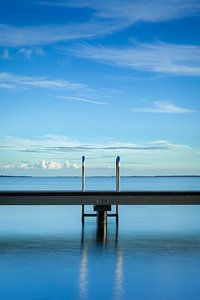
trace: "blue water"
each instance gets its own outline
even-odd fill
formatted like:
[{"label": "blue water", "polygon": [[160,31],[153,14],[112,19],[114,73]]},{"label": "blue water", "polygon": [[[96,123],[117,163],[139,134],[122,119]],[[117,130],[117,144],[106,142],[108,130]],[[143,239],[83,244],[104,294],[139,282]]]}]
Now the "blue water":
[{"label": "blue water", "polygon": [[[81,190],[81,177],[0,177],[0,190]],[[200,190],[200,177],[186,177],[181,177],[121,177],[121,190]],[[115,190],[116,181],[115,177],[87,177],[86,180],[86,190]]]},{"label": "blue water", "polygon": [[[200,206],[119,206],[119,226],[117,230],[114,218],[108,220],[107,234],[102,237],[98,234],[95,218],[88,218],[83,228],[81,224],[81,208],[77,206],[1,206],[0,211],[0,300],[15,299],[19,300],[40,299],[98,299],[175,299],[200,299]],[[200,177],[132,177],[128,178],[122,178],[121,190],[200,190]],[[0,177],[0,190],[62,190],[80,190],[81,178],[6,178]],[[102,178],[87,178],[87,189],[115,189],[115,178]]]}]

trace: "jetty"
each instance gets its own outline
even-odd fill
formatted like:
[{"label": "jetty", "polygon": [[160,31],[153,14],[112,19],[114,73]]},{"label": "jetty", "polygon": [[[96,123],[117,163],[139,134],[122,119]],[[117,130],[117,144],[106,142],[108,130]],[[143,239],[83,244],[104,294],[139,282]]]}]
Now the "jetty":
[{"label": "jetty", "polygon": [[[83,155],[82,160],[82,190],[80,191],[30,191],[0,191],[0,205],[81,205],[82,209],[81,217],[83,225],[86,217],[96,217],[98,225],[107,223],[107,217],[115,217],[118,225],[119,215],[119,211],[118,209],[119,205],[200,205],[200,191],[132,191],[120,191],[120,157],[117,155],[116,162],[116,191],[85,191],[85,158]],[[95,213],[85,213],[85,205],[92,205]],[[113,205],[115,209],[114,214],[111,211]]]}]

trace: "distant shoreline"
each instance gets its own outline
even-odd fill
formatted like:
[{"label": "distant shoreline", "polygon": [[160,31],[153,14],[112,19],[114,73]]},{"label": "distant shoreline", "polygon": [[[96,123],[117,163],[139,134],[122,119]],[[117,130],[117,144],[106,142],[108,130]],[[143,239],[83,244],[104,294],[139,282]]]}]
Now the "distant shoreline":
[{"label": "distant shoreline", "polygon": [[[121,178],[151,178],[174,177],[200,177],[200,175],[130,175],[128,176],[121,176]],[[0,178],[81,178],[81,176],[32,176],[26,175],[22,176],[18,175],[0,175]],[[88,178],[115,178],[115,176],[108,176],[104,175],[106,176],[85,176]]]}]

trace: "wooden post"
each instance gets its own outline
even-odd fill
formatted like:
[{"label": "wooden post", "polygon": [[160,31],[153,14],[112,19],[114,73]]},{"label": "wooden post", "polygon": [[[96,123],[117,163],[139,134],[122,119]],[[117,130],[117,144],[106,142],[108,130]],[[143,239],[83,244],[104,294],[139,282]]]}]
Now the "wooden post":
[{"label": "wooden post", "polygon": [[[121,157],[117,156],[116,161],[116,191],[119,192],[120,190],[120,158]],[[118,204],[116,204],[116,222],[118,225]]]},{"label": "wooden post", "polygon": [[[82,156],[82,192],[86,191],[85,190],[85,156]],[[82,224],[84,224],[84,205],[82,205]]]}]

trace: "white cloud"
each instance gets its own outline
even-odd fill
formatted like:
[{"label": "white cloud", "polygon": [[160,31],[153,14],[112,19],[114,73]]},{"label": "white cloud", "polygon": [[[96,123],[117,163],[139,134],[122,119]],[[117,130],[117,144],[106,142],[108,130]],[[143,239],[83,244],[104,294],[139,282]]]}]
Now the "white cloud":
[{"label": "white cloud", "polygon": [[9,169],[7,170],[11,169],[15,169],[16,167],[16,165],[9,163],[5,164],[4,164],[0,166],[0,168],[5,169]]},{"label": "white cloud", "polygon": [[166,144],[169,142],[166,140],[157,140],[149,142],[152,144],[159,144],[164,145],[162,144]]},{"label": "white cloud", "polygon": [[135,112],[150,113],[191,113],[196,111],[188,108],[186,108],[180,107],[176,105],[171,102],[165,101],[156,101],[153,103],[153,107],[143,107],[133,108],[130,110]]},{"label": "white cloud", "polygon": [[78,169],[81,167],[79,165],[74,163],[70,163],[69,161],[65,161],[63,166],[66,168],[71,168]]},{"label": "white cloud", "polygon": [[[200,76],[200,46],[185,45],[169,44],[159,42],[161,43],[149,44],[137,44],[130,47],[124,48],[109,48],[98,46],[93,46],[85,45],[78,48],[71,49],[70,53],[80,57],[91,59],[115,66],[119,67],[151,72],[158,73],[176,75]],[[68,49],[63,50],[61,51],[69,53]]]},{"label": "white cloud", "polygon": [[33,169],[33,164],[32,164],[28,162],[23,162],[20,164],[21,165],[17,167],[15,164],[14,167],[15,169],[20,168],[18,169],[26,170]]},{"label": "white cloud", "polygon": [[24,151],[29,150],[38,151],[48,149],[52,149],[55,147],[71,147],[78,146],[81,144],[75,139],[70,139],[66,137],[55,135],[49,134],[47,135],[46,135],[30,139],[29,138],[25,138],[10,136],[6,136],[2,141],[4,147],[11,148]]},{"label": "white cloud", "polygon": [[29,162],[23,162],[20,164],[11,164],[0,165],[0,168],[3,169],[7,169],[26,170],[32,170],[36,169],[47,170],[52,170],[71,169],[79,169],[80,167],[80,166],[74,163],[69,162],[68,160],[63,162],[52,161],[44,160],[40,160],[33,163]]},{"label": "white cloud", "polygon": [[22,89],[35,88],[56,89],[61,89],[78,90],[82,90],[86,91],[90,89],[84,84],[69,81],[60,79],[50,79],[43,77],[38,77],[22,76],[10,73],[0,72],[0,86],[1,88],[14,89],[18,89],[16,88]]},{"label": "white cloud", "polygon": [[89,39],[113,33],[114,32],[122,30],[138,22],[159,22],[167,20],[175,19],[186,16],[197,15],[200,10],[199,0],[154,0],[150,1],[146,0],[124,0],[100,0],[91,0],[65,0],[63,1],[38,1],[37,4],[49,6],[59,6],[75,8],[87,8],[91,9],[91,19],[84,23],[73,23],[66,25],[52,25],[30,26],[17,27],[6,24],[0,24],[0,45],[6,47],[14,47],[35,46],[44,45],[78,39]]},{"label": "white cloud", "polygon": [[[109,140],[96,143],[83,143],[75,139],[69,139],[63,136],[50,135],[46,135],[33,139],[28,139],[16,137],[6,137],[1,141],[0,150],[3,146],[3,150],[8,149],[25,153],[33,153],[36,155],[41,156],[41,154],[50,155],[54,155],[58,153],[63,153],[77,158],[78,157],[84,154],[92,155],[93,153],[95,157],[101,156],[106,153],[110,155],[121,154],[145,153],[173,151],[177,149],[184,151],[184,150],[193,152],[193,148],[187,145],[173,144],[166,140],[162,140],[146,142],[140,144],[131,142],[127,143],[125,142]],[[37,161],[41,161],[40,159]]]},{"label": "white cloud", "polygon": [[23,87],[19,87],[14,84],[8,83],[4,83],[0,82],[0,88],[3,89],[9,89],[13,90],[22,88]]},{"label": "white cloud", "polygon": [[79,141],[60,136],[49,135],[33,139],[24,139],[16,137],[9,137],[2,139],[0,147],[1,151],[9,151],[10,155],[10,160],[5,163],[1,159],[0,168],[1,174],[22,175],[30,174],[39,176],[44,175],[73,175],[80,176],[81,155],[85,155],[87,160],[87,175],[114,175],[115,156],[120,155],[122,162],[124,175],[128,175],[138,174],[142,175],[153,174],[158,174],[162,168],[162,174],[186,174],[199,174],[199,166],[195,163],[199,160],[200,150],[192,146],[186,144],[176,143],[163,139],[140,143],[128,143],[120,141],[106,140],[95,143],[83,143]]},{"label": "white cloud", "polygon": [[78,97],[72,96],[67,97],[65,96],[56,96],[56,98],[65,100],[69,101],[80,102],[92,104],[101,105],[107,105],[107,103],[105,102],[95,100]]},{"label": "white cloud", "polygon": [[157,140],[153,141],[150,141],[149,144],[151,145],[155,145],[163,147],[165,147],[171,150],[171,152],[181,153],[188,154],[200,154],[200,151],[197,149],[195,149],[189,145],[183,144],[176,144],[171,142],[167,140]]},{"label": "white cloud", "polygon": [[120,27],[116,21],[98,22],[79,23],[62,26],[58,25],[23,27],[16,27],[5,24],[0,24],[0,46],[7,47],[15,47],[34,46],[38,46],[52,44],[71,40],[82,39],[89,39],[107,34],[119,29]]},{"label": "white cloud", "polygon": [[35,169],[35,167],[38,168],[45,170],[55,170],[68,168],[67,169],[71,168],[74,169],[79,169],[79,166],[76,164],[68,162],[70,161],[60,162],[53,161],[39,160],[41,161],[37,161],[33,166]]},{"label": "white cloud", "polygon": [[120,21],[125,20],[131,24],[141,21],[152,22],[156,22],[173,19],[179,18],[188,15],[194,14],[197,15],[200,9],[200,4],[198,0],[150,0],[152,1],[144,0],[108,0],[110,1],[104,0],[83,0],[64,0],[58,1],[52,0],[54,1],[39,1],[40,5],[55,6],[59,6],[77,8],[89,8],[93,10],[95,15],[99,18],[110,19],[117,19],[120,23]]},{"label": "white cloud", "polygon": [[23,56],[28,59],[30,59],[34,56],[42,56],[44,55],[44,51],[43,48],[39,47],[34,47],[36,48],[21,48],[18,50],[18,54],[22,55]]}]

